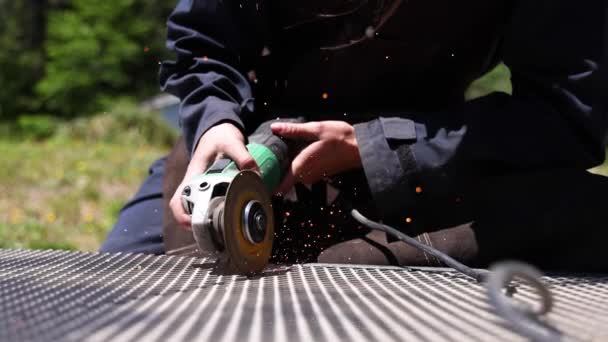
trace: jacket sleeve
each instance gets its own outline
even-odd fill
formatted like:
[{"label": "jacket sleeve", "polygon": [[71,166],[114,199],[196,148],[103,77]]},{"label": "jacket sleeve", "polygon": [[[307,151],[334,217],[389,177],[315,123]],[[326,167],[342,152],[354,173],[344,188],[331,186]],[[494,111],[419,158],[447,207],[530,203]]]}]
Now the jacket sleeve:
[{"label": "jacket sleeve", "polygon": [[167,47],[176,54],[176,60],[162,63],[160,74],[161,89],[177,96],[181,99],[179,114],[180,122],[189,152],[192,153],[200,137],[210,128],[218,123],[228,121],[244,131],[243,118],[252,113],[254,104],[251,87],[245,75],[247,60],[257,52],[261,51],[258,25],[251,19],[257,17],[254,12],[260,10],[254,2],[242,2],[230,0],[180,0],[168,20]]},{"label": "jacket sleeve", "polygon": [[439,113],[411,113],[398,117],[382,118],[354,125],[364,171],[375,202],[384,215],[395,216],[418,203],[420,198],[447,196],[479,178],[515,170],[532,170],[542,168],[589,168],[603,162],[605,155],[606,132],[608,126],[605,91],[608,87],[606,65],[603,47],[608,39],[605,35],[606,7],[603,0],[580,2],[572,0],[518,1],[504,36],[501,54],[512,73],[513,94],[494,93]]}]

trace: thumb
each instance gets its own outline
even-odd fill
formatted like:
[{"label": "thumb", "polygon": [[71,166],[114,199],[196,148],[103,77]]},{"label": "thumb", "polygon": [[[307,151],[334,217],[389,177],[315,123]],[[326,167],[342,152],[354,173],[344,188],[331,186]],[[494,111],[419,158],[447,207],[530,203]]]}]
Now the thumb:
[{"label": "thumb", "polygon": [[226,148],[225,154],[231,159],[232,159],[240,170],[253,170],[259,172],[259,168],[255,160],[251,155],[247,149],[244,144],[239,142],[237,143],[229,144]]}]

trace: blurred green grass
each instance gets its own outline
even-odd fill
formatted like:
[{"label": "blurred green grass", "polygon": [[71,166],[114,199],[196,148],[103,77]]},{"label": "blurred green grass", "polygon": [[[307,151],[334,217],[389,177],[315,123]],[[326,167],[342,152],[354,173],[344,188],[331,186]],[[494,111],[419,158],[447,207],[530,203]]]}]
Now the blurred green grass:
[{"label": "blurred green grass", "polygon": [[158,113],[143,112],[128,104],[119,104],[114,111],[89,118],[83,118],[70,122],[54,122],[50,138],[44,122],[43,138],[32,132],[19,132],[23,127],[4,128],[13,132],[11,136],[0,139],[0,153],[2,161],[0,165],[0,248],[62,249],[97,250],[108,231],[112,226],[122,205],[131,197],[146,175],[148,165],[167,152],[176,134],[162,122]]}]

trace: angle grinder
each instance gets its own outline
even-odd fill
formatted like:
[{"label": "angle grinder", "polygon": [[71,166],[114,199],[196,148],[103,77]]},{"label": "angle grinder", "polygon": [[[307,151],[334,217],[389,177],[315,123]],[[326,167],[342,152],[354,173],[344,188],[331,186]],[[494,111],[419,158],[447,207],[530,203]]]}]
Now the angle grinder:
[{"label": "angle grinder", "polygon": [[182,191],[182,204],[186,212],[191,215],[193,236],[200,251],[206,253],[212,253],[225,263],[229,271],[246,274],[259,272],[265,268],[271,255],[275,227],[274,216],[271,200],[271,192],[277,188],[289,163],[288,147],[287,142],[271,133],[270,123],[263,125],[250,137],[247,149],[259,167],[260,173],[249,170],[239,170],[235,163],[228,159],[219,159],[204,173],[194,177]]}]

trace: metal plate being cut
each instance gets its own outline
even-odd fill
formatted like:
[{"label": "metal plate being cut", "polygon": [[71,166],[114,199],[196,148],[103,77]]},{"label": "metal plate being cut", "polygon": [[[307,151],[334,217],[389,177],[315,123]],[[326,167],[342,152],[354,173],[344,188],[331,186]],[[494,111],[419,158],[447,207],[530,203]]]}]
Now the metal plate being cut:
[{"label": "metal plate being cut", "polygon": [[[250,278],[237,275],[221,276],[208,267],[214,260],[185,257],[132,254],[106,254],[60,251],[0,250],[0,341],[150,341],[251,341],[291,341],[526,341],[511,330],[509,324],[494,313],[483,286],[454,271],[441,269],[310,264],[268,269],[258,276]],[[554,295],[555,305],[545,321],[561,332],[566,340],[583,341],[608,341],[608,275],[553,275],[544,278]],[[533,304],[538,298],[527,286],[517,287],[513,298]]]},{"label": "metal plate being cut", "polygon": [[[252,273],[262,271],[267,264],[272,250],[272,244],[274,236],[274,220],[269,192],[256,172],[245,170],[236,175],[230,184],[226,196],[224,210],[224,243],[229,261],[229,267],[240,273]],[[259,243],[251,243],[245,236],[244,232],[243,213],[246,206],[251,201],[259,201],[266,215],[267,223],[267,229],[264,239]]]}]

